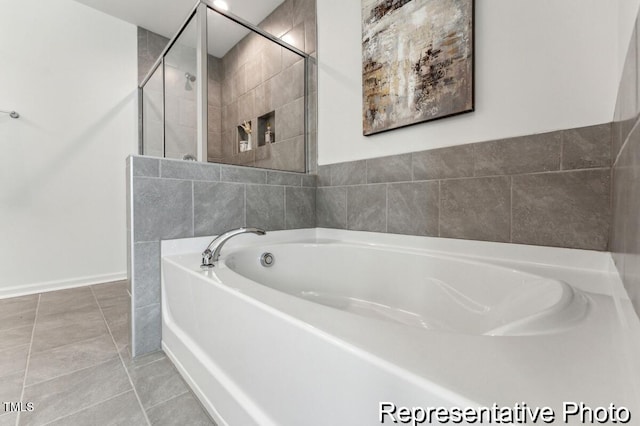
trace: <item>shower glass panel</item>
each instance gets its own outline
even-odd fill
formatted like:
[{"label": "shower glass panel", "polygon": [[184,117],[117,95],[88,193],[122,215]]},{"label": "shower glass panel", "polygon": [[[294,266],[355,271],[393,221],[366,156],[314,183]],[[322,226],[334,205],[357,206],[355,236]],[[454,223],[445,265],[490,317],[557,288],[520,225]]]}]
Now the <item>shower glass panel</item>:
[{"label": "shower glass panel", "polygon": [[[315,129],[308,98],[314,95],[314,86],[309,84],[308,77],[314,66],[310,57],[296,46],[304,46],[304,31],[298,33],[301,40],[294,39],[297,32],[291,31],[281,40],[231,13],[216,9],[209,0],[199,0],[191,15],[142,84],[143,142],[142,154],[169,158],[205,161],[298,172],[307,172],[309,160],[309,129]],[[267,28],[271,12],[265,11],[260,19],[251,19]],[[159,119],[164,125],[158,125]]]},{"label": "shower glass panel", "polygon": [[160,65],[153,73],[147,83],[142,94],[143,115],[143,155],[162,157],[164,154],[164,133],[163,124],[164,110],[163,87],[163,70]]},{"label": "shower glass panel", "polygon": [[191,19],[188,24],[164,57],[164,92],[165,110],[164,114],[165,154],[165,158],[195,160],[197,156],[197,151],[196,80],[197,71],[196,40],[196,28],[195,19]]}]

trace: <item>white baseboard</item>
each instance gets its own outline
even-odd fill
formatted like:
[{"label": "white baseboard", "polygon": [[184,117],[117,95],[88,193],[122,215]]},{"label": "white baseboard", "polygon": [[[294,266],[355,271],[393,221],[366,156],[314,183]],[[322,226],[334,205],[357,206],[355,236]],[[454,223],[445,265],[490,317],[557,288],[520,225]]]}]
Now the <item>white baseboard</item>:
[{"label": "white baseboard", "polygon": [[123,280],[127,279],[127,275],[124,273],[108,274],[69,279],[21,285],[4,288],[0,288],[0,299],[40,293],[58,290],[80,287],[90,285]]}]

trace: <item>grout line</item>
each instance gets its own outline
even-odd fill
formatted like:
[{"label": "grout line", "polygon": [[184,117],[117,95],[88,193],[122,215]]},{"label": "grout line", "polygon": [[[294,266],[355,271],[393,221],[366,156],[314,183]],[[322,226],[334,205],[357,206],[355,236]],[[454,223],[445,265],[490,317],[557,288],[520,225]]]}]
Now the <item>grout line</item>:
[{"label": "grout line", "polygon": [[194,236],[196,235],[195,230],[195,183],[192,179],[191,184],[191,189],[192,195],[191,199],[192,203],[191,209],[192,217],[192,236],[196,237]]},{"label": "grout line", "polygon": [[284,203],[283,201],[284,209],[284,224],[283,222],[284,229],[287,229],[287,205],[286,200],[287,190],[286,185],[284,188],[283,186]]},{"label": "grout line", "polygon": [[511,177],[510,180],[510,211],[509,236],[509,241],[513,243],[513,177]]},{"label": "grout line", "polygon": [[438,232],[437,234],[439,238],[441,234],[441,227],[442,207],[442,195],[441,186],[442,180],[439,180],[438,183]]},{"label": "grout line", "polygon": [[[174,395],[169,398],[165,400],[161,400],[161,401],[154,404],[147,409],[150,410],[162,404],[189,393],[191,392],[190,388],[186,384],[186,390],[180,394]],[[181,376],[180,375],[180,379],[184,381]],[[196,400],[197,401],[197,397],[194,397]],[[209,416],[208,412],[206,416]],[[175,373],[178,374],[179,376],[179,373]]]},{"label": "grout line", "polygon": [[616,157],[612,163],[611,167],[614,167],[618,162],[623,152],[626,148],[630,139],[631,139],[631,135],[638,129],[636,129],[640,123],[640,118],[638,118],[633,126],[626,136],[624,141],[617,153]]},{"label": "grout line", "polygon": [[[429,179],[414,181],[395,181],[371,183],[357,184],[341,185],[331,186],[332,188],[365,186],[378,185],[389,183],[401,183],[424,182],[449,181],[455,181],[476,179],[497,178],[503,177],[526,176],[549,174],[555,174],[592,171],[602,171],[612,169],[608,166],[599,166],[601,167],[586,168],[562,170],[553,170],[533,172],[508,174],[485,175],[477,176],[469,176],[446,178],[441,178]],[[322,188],[329,188],[328,187],[319,187]]]},{"label": "grout line", "polygon": [[242,211],[243,217],[243,226],[247,227],[248,226],[247,217],[247,188],[248,184],[242,184],[243,186],[244,198],[243,213]]},{"label": "grout line", "polygon": [[[32,332],[27,355],[27,361],[25,367],[22,389],[20,397],[20,403],[24,400],[25,389],[26,385],[26,381],[28,374],[31,355],[37,321],[38,317],[38,313],[40,305],[41,294],[38,294],[38,300],[36,305],[36,309],[34,319]],[[16,426],[18,426],[20,420],[21,410],[16,417]]]},{"label": "grout line", "polygon": [[102,308],[98,302],[97,298],[92,287],[91,291],[98,306],[102,317],[113,343],[126,375],[127,375],[129,381],[132,389],[142,411],[144,417],[148,425],[151,425],[145,409],[141,401],[136,388],[131,377],[122,357],[121,353],[116,342],[110,327],[107,321]]},{"label": "grout line", "polygon": [[389,189],[390,184],[386,184],[385,187],[385,232],[388,232],[388,228],[389,206],[389,199],[388,195]]},{"label": "grout line", "polygon": [[38,382],[31,383],[28,387],[41,384],[47,382],[72,374],[85,370],[99,366],[115,360],[118,358],[114,355],[112,358],[104,360],[95,364],[91,365],[75,370],[71,371],[55,376],[46,379]]},{"label": "grout line", "polygon": [[348,216],[348,209],[349,205],[348,200],[348,188],[345,188],[345,194],[344,198],[345,204],[345,229],[349,229]]},{"label": "grout line", "polygon": [[121,396],[131,391],[132,390],[128,390],[113,396],[109,398],[95,403],[81,409],[64,415],[65,416],[58,417],[42,425],[44,426],[49,425],[59,420],[64,419],[73,415],[89,409],[106,402]]}]

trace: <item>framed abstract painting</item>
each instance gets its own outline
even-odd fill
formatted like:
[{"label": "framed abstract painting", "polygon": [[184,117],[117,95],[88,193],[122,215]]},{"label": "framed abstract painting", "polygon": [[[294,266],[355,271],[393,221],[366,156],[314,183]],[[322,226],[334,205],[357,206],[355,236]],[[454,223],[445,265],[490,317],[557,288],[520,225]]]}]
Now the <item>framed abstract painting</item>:
[{"label": "framed abstract painting", "polygon": [[474,107],[474,0],[362,0],[363,97],[363,134],[369,135],[415,124],[473,111]]}]

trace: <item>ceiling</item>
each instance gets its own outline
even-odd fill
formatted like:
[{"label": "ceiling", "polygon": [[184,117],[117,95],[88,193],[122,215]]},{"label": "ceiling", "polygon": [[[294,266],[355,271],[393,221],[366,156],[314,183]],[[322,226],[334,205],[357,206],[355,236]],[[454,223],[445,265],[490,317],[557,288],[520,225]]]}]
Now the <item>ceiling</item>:
[{"label": "ceiling", "polygon": [[[179,29],[187,16],[196,4],[196,0],[75,0],[78,2],[161,35],[171,39]],[[229,7],[230,12],[254,24],[258,24],[283,2],[283,0],[225,0]],[[215,56],[221,57],[247,34],[247,30],[232,22],[228,24],[218,21],[215,26],[217,30],[212,34],[212,22],[209,23],[209,40],[215,39],[215,45],[210,44],[209,52]]]}]

